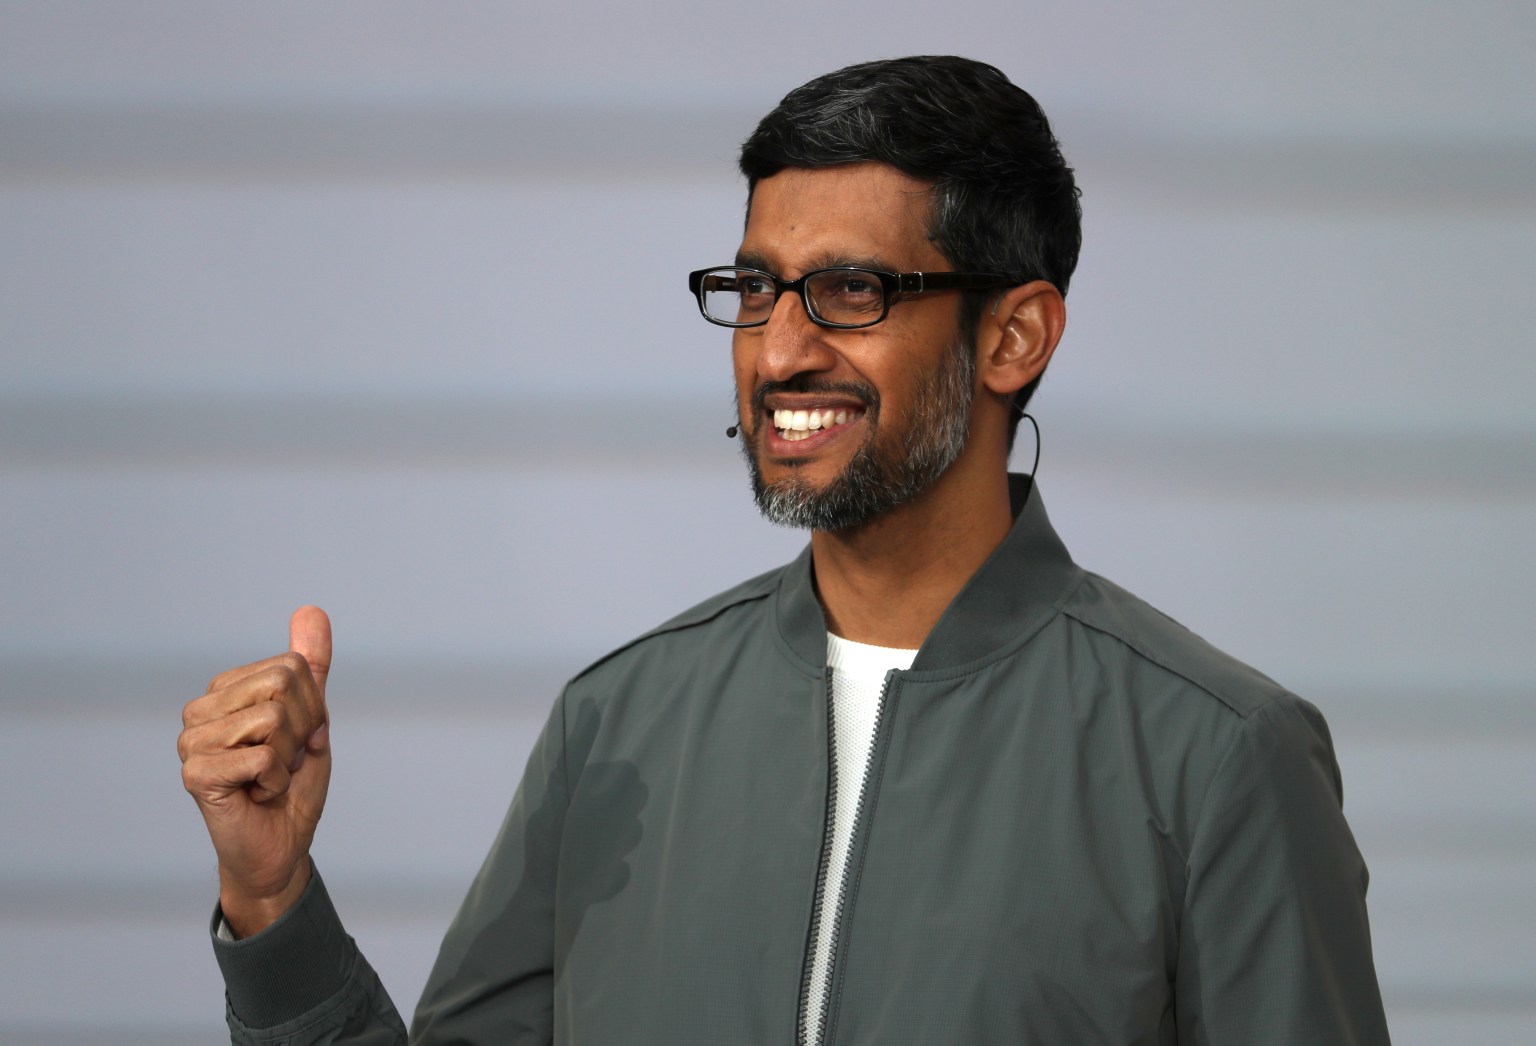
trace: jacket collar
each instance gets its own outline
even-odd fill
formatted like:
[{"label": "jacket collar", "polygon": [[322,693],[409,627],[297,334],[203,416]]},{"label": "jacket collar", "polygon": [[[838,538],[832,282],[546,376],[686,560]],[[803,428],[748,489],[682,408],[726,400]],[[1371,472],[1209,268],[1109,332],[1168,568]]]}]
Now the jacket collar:
[{"label": "jacket collar", "polygon": [[[1049,522],[1039,491],[1030,494],[1032,481],[1029,475],[1010,474],[1009,483],[1014,523],[1008,535],[954,598],[920,649],[911,671],[947,670],[977,661],[1040,627],[1054,612],[1055,603],[1082,574]],[[776,619],[781,637],[792,652],[810,666],[825,668],[826,622],[815,589],[810,545],[783,573],[776,596]]]}]

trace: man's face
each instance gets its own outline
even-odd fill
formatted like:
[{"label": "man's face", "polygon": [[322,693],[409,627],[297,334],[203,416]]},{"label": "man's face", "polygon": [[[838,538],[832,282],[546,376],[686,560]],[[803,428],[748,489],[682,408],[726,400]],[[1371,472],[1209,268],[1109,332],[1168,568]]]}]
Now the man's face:
[{"label": "man's face", "polygon": [[[920,494],[950,466],[966,446],[974,384],[974,360],[959,335],[959,294],[945,293],[908,298],[893,306],[881,324],[858,330],[831,330],[811,323],[797,294],[781,295],[766,326],[735,331],[733,350],[743,443],[759,508],[775,524],[840,531],[866,523]],[[848,265],[893,272],[950,270],[952,266],[928,239],[929,185],[878,163],[810,170],[788,169],[757,183],[737,263],[793,280],[811,269]]]}]

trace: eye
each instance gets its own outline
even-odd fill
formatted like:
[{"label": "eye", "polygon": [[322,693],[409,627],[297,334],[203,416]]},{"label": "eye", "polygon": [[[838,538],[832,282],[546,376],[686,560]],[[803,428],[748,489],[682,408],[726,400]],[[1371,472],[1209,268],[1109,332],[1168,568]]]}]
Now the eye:
[{"label": "eye", "polygon": [[828,310],[859,313],[878,310],[882,307],[884,294],[881,282],[875,274],[861,270],[831,270],[817,278],[815,292],[818,300]]},{"label": "eye", "polygon": [[743,301],[756,304],[773,297],[775,293],[775,285],[764,277],[743,273],[736,280],[736,288],[742,296]]},{"label": "eye", "polygon": [[700,300],[706,317],[730,325],[754,325],[760,323],[772,309],[778,293],[774,280],[766,274],[740,269],[710,270],[701,284]]}]

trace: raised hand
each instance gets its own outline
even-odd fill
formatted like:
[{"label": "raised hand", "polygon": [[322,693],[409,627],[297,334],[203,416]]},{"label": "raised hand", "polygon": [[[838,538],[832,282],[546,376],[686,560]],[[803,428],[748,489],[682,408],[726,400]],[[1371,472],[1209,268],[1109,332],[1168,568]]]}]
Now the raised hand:
[{"label": "raised hand", "polygon": [[309,849],[325,803],[332,766],[325,689],[331,658],[331,622],[320,608],[306,605],[291,615],[289,652],[228,671],[213,679],[204,695],[186,705],[178,744],[184,785],[199,806],[218,857],[221,908],[236,936],[248,936],[268,926],[300,898],[310,877]]}]

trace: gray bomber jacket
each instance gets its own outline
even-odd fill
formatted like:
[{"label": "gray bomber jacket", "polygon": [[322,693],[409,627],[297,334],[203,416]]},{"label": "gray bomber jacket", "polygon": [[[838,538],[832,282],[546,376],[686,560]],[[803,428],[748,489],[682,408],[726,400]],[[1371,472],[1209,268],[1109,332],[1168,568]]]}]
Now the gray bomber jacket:
[{"label": "gray bomber jacket", "polygon": [[[1017,520],[1010,535],[951,604],[908,670],[889,676],[841,904],[827,903],[826,918],[837,918],[836,971],[823,1033],[826,1046],[857,1044],[1374,1044],[1388,1041],[1371,954],[1365,902],[1367,872],[1341,812],[1341,786],[1326,725],[1314,708],[1070,559],[1024,477],[1013,478]],[[794,562],[709,600],[597,662],[568,684],[536,745],[503,827],[445,940],[411,1028],[410,1043],[556,1043],[578,1046],[796,1043],[826,828],[830,776],[825,628],[807,551]],[[405,1028],[375,975],[342,928],[318,877],[300,904],[266,932],[235,944],[216,940],[234,1043],[406,1043]]]}]

